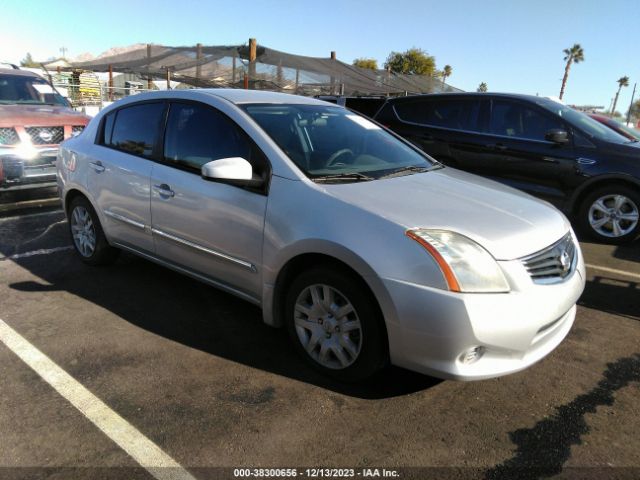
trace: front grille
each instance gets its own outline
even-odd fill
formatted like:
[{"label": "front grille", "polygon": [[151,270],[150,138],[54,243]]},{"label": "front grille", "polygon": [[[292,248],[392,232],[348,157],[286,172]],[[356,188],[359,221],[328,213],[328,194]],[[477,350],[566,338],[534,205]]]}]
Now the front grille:
[{"label": "front grille", "polygon": [[14,145],[19,142],[19,138],[15,129],[8,127],[0,128],[0,145]]},{"label": "front grille", "polygon": [[522,258],[521,261],[534,282],[541,284],[547,284],[556,283],[561,281],[573,272],[575,268],[577,250],[571,234],[568,234],[559,241],[541,251],[529,256]]},{"label": "front grille", "polygon": [[72,130],[71,132],[72,136],[75,136],[79,134],[84,130],[85,126],[81,125],[77,125],[79,126],[72,126]]},{"label": "front grille", "polygon": [[64,128],[61,126],[57,126],[53,127],[29,127],[25,128],[26,132],[30,136],[31,140],[34,145],[39,145],[60,144],[64,139]]}]

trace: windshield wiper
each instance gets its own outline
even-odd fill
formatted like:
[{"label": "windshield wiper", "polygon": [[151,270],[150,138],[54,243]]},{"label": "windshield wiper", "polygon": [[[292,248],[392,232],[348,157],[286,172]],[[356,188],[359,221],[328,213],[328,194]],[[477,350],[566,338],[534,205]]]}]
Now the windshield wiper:
[{"label": "windshield wiper", "polygon": [[442,168],[440,164],[436,164],[430,167],[416,166],[407,166],[396,169],[387,174],[381,176],[378,178],[388,178],[407,175],[413,173],[421,173],[430,171],[434,169]]},{"label": "windshield wiper", "polygon": [[335,174],[312,177],[312,180],[316,182],[325,183],[339,182],[344,181],[348,182],[369,181],[375,179],[372,177],[370,177],[361,173],[354,172],[354,173]]}]

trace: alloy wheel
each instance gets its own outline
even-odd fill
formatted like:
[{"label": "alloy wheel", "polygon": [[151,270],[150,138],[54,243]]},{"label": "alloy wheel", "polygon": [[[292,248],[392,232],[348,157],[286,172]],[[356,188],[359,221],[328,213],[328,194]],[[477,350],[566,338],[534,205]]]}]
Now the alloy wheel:
[{"label": "alloy wheel", "polygon": [[640,214],[638,206],[629,198],[624,195],[618,194],[608,194],[597,199],[591,206],[588,213],[588,220],[591,227],[595,231],[600,235],[611,238],[616,238],[621,237],[633,231],[637,226],[640,219]]}]

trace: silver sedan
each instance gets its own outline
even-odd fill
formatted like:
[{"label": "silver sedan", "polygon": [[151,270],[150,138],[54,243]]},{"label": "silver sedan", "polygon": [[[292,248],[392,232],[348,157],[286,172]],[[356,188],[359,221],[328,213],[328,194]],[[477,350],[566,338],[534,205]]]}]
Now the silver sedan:
[{"label": "silver sedan", "polygon": [[286,328],[302,358],[325,373],[346,381],[367,378],[389,363],[439,377],[467,380],[489,378],[521,370],[550,353],[570,331],[585,280],[584,261],[568,220],[551,205],[504,186],[443,166],[374,122],[340,107],[313,99],[266,92],[215,89],[148,93],[116,102],[96,116],[82,134],[64,143],[58,156],[58,181],[76,251],[84,262],[94,265],[113,262],[120,250],[126,250],[238,296],[261,307],[266,324]]}]

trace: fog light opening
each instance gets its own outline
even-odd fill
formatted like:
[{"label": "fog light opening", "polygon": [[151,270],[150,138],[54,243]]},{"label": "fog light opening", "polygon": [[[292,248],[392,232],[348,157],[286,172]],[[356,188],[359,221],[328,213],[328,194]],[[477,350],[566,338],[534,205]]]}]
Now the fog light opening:
[{"label": "fog light opening", "polygon": [[477,362],[483,355],[485,351],[485,348],[481,346],[475,346],[465,351],[461,354],[459,358],[461,363],[468,365]]}]

